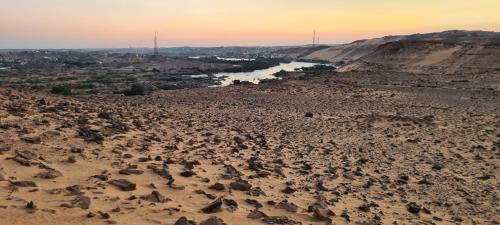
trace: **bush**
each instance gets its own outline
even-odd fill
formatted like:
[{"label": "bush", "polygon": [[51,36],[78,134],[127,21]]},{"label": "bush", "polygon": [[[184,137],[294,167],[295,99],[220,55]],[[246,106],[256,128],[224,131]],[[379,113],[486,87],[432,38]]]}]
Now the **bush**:
[{"label": "bush", "polygon": [[72,89],[70,87],[64,86],[55,86],[57,87],[52,87],[51,91],[49,92],[53,94],[66,95],[71,95],[72,93]]},{"label": "bush", "polygon": [[146,88],[140,84],[136,84],[138,83],[134,84],[127,90],[122,93],[126,96],[146,95]]},{"label": "bush", "polygon": [[284,78],[288,76],[288,73],[284,70],[282,70],[273,74],[275,77]]}]

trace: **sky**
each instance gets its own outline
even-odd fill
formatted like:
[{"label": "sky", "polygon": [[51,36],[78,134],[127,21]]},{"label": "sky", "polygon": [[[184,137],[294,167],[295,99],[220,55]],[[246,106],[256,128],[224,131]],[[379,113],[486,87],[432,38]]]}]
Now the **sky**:
[{"label": "sky", "polygon": [[0,0],[0,48],[109,48],[152,47],[154,34],[158,32],[158,42],[161,47],[188,46],[225,46],[302,45],[312,43],[312,33],[315,28],[320,38],[320,43],[329,44],[346,43],[356,40],[391,35],[433,32],[454,29],[500,31],[500,0]]}]

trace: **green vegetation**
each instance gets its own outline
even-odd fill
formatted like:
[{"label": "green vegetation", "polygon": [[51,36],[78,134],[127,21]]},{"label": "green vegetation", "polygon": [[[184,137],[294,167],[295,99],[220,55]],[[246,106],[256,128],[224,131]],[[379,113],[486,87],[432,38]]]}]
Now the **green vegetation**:
[{"label": "green vegetation", "polygon": [[283,62],[287,62],[283,59],[265,58],[258,58],[252,61],[241,61],[233,62],[234,65],[238,65],[235,67],[229,68],[224,70],[224,72],[250,72],[256,70],[266,69],[271,67],[276,66]]},{"label": "green vegetation", "polygon": [[53,94],[66,95],[72,95],[72,89],[70,87],[66,86],[54,86],[56,87],[52,87],[50,92]]},{"label": "green vegetation", "polygon": [[284,70],[282,70],[273,74],[275,77],[281,77],[279,78],[287,77],[288,75],[288,73]]},{"label": "green vegetation", "polygon": [[126,96],[133,96],[142,95],[146,95],[146,88],[142,85],[138,83],[135,83],[127,90],[122,93]]}]

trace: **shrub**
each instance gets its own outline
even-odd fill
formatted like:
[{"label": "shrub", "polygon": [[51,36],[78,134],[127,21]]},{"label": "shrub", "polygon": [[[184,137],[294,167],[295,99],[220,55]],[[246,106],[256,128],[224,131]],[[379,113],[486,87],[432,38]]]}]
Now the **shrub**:
[{"label": "shrub", "polygon": [[146,89],[143,85],[136,83],[135,83],[127,90],[122,93],[126,96],[146,95]]},{"label": "shrub", "polygon": [[72,89],[70,87],[66,86],[55,86],[54,88],[53,86],[50,92],[53,94],[66,95],[71,95],[72,93]]}]

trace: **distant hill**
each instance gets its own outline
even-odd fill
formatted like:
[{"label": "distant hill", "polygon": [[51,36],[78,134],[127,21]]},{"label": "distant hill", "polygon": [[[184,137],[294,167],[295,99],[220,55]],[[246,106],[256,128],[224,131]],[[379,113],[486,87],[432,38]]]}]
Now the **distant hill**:
[{"label": "distant hill", "polygon": [[460,31],[455,30],[436,33],[418,34],[403,36],[392,36],[358,41],[348,44],[326,47],[314,50],[310,48],[294,49],[289,49],[288,56],[308,60],[325,60],[335,63],[348,64],[339,70],[342,71],[395,71],[419,73],[455,73],[460,71],[469,72],[477,72],[500,71],[500,33],[496,32],[472,31]]},{"label": "distant hill", "polygon": [[388,42],[400,40],[400,37],[396,36],[387,37],[356,41],[348,44],[338,45],[332,46],[306,47],[298,47],[282,50],[281,53],[295,59],[312,60],[320,60],[329,61],[333,63],[348,63],[355,60],[360,58],[370,52],[377,47]]}]

